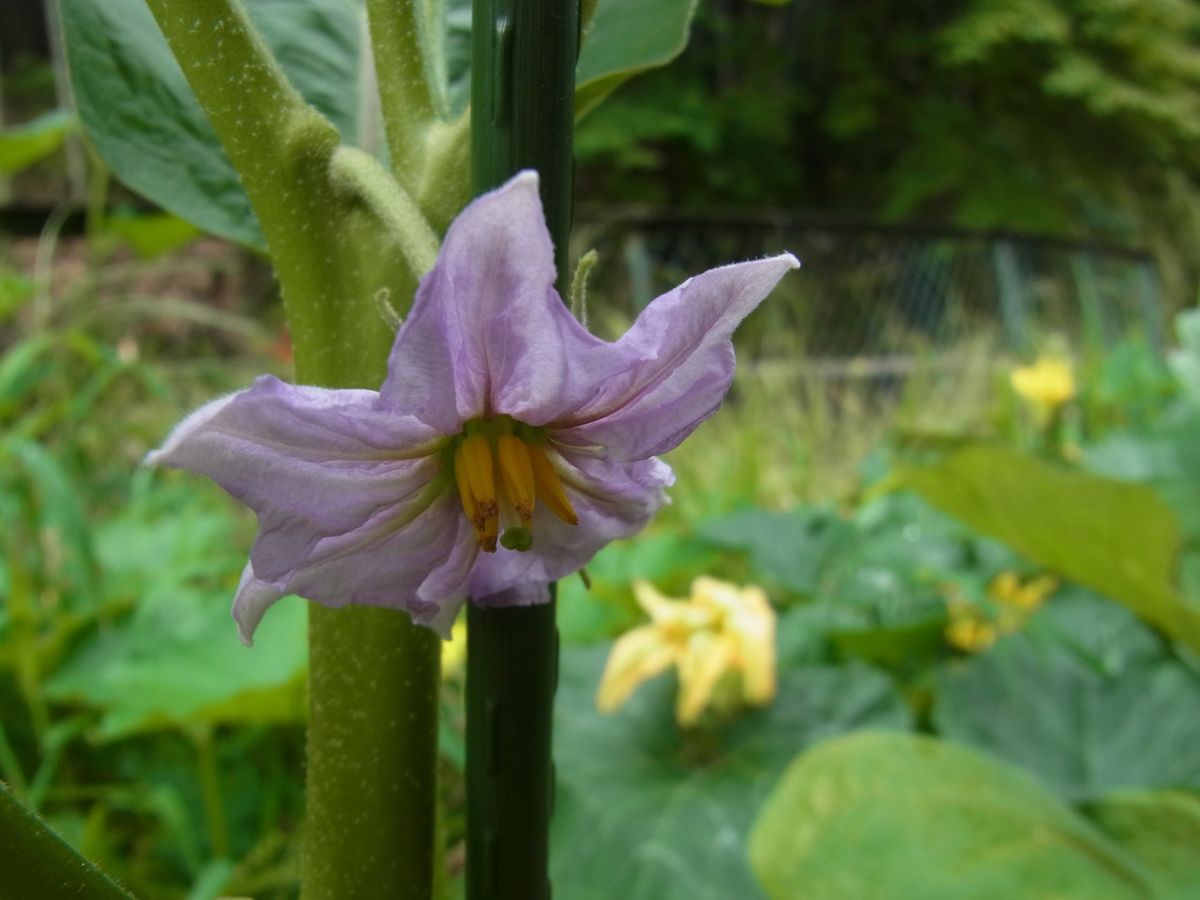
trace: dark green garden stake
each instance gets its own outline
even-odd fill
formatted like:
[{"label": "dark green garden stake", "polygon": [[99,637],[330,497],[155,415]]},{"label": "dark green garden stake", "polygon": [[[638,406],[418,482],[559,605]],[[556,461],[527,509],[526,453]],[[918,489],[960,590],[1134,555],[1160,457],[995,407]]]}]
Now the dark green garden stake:
[{"label": "dark green garden stake", "polygon": [[[486,609],[468,606],[467,751],[468,829],[467,854],[467,900],[548,900],[549,823],[553,798],[551,728],[558,653],[554,602],[524,608]],[[520,169],[534,169],[540,174],[541,194],[554,246],[560,294],[567,294],[567,259],[572,210],[573,169],[572,148],[574,73],[579,41],[579,0],[473,0],[472,139],[473,192],[477,194],[496,187]]]}]

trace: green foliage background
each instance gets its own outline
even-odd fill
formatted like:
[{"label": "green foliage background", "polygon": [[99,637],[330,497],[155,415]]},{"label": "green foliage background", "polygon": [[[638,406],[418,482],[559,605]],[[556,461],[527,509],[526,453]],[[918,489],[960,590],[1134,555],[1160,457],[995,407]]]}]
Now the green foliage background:
[{"label": "green foliage background", "polygon": [[[1169,367],[1134,336],[1080,366],[1081,392],[1049,435],[1024,414],[988,358],[985,386],[960,408],[934,411],[958,425],[954,434],[920,434],[913,413],[932,403],[916,381],[895,391],[887,430],[844,389],[820,418],[805,393],[743,372],[726,409],[671,459],[680,474],[673,505],[645,536],[606,548],[589,567],[591,589],[575,578],[561,584],[562,671],[556,725],[559,786],[553,881],[566,898],[610,897],[615,873],[631,898],[1080,897],[1194,898],[1200,890],[1200,775],[1194,750],[1200,735],[1200,403],[1200,324],[1186,314]],[[293,598],[272,612],[252,653],[239,645],[227,609],[254,523],[215,491],[180,474],[139,471],[138,462],[185,410],[268,369],[287,373],[268,296],[242,296],[233,310],[137,293],[138,278],[176,258],[148,259],[195,235],[183,220],[135,211],[92,219],[83,276],[65,286],[0,267],[0,777],[76,847],[146,897],[295,896],[303,834],[304,603]],[[1019,1],[701,4],[689,48],[674,65],[610,90],[682,49],[693,3],[602,0],[580,69],[579,200],[585,212],[623,201],[696,209],[769,206],[1112,238],[1154,246],[1178,302],[1196,279],[1200,5],[1191,2]],[[76,64],[84,124],[117,176],[181,216],[252,247],[262,240],[238,182],[140,7],[66,0],[68,34],[85,52],[110,30],[128,52],[127,66]],[[642,620],[631,586],[641,578],[678,597],[700,573],[765,586],[777,611],[781,694],[770,707],[676,726],[673,675],[643,686],[617,715],[598,714],[593,696],[611,641]],[[324,0],[288,5],[254,0],[258,13],[288,9],[268,36],[307,95],[349,135],[357,128],[357,33],[348,6]],[[1000,572],[1046,572],[1064,583],[1047,605],[993,645],[968,654],[946,641],[951,596],[994,619],[986,588]],[[453,897],[463,833],[461,678],[449,676],[442,696],[442,821]],[[75,124],[52,113],[0,139],[0,171],[13,172],[58,149]],[[446,88],[452,112],[464,103],[463,4],[451,4]],[[779,355],[798,357],[807,335],[762,325]],[[142,124],[103,116],[122,97]],[[815,453],[833,430],[842,438],[834,462]],[[743,336],[743,360],[767,346]],[[669,16],[671,28],[651,32],[653,13]],[[188,144],[182,173],[170,148]]]},{"label": "green foliage background", "polygon": [[586,166],[580,196],[691,208],[763,205],[1062,234],[1102,236],[1153,246],[1176,302],[1189,301],[1198,272],[1195,247],[1200,230],[1200,67],[1195,48],[1200,35],[1200,7],[1186,0],[1133,4],[1120,0],[1078,4],[1072,0],[919,0],[869,0],[853,3],[714,3],[701,5],[689,50],[672,66],[629,85],[581,125],[577,146]]}]

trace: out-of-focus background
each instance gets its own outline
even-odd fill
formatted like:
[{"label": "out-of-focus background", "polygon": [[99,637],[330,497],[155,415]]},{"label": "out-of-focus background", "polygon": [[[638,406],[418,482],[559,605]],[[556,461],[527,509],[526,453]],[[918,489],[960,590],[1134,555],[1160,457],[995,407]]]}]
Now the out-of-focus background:
[{"label": "out-of-focus background", "polygon": [[[788,249],[804,263],[740,329],[738,376],[726,408],[669,459],[679,475],[671,506],[645,535],[604,549],[582,578],[559,586],[563,652],[555,740],[559,782],[553,847],[556,895],[577,898],[644,898],[1200,897],[1200,320],[1192,311],[1200,274],[1200,5],[1192,0],[703,1],[691,4],[659,0],[680,56],[624,85],[579,121],[575,257],[598,251],[588,287],[588,326],[615,338],[653,297],[706,267]],[[258,251],[204,232],[125,186],[137,179],[83,133],[73,107],[58,10],[37,0],[2,0],[0,25],[0,779],[82,851],[143,897],[295,896],[302,834],[305,602],[291,597],[265,618],[253,651],[240,646],[227,609],[255,527],[252,516],[202,479],[137,465],[187,410],[266,371],[290,378],[290,345],[270,268]],[[445,652],[442,793],[449,890],[462,872],[462,635]],[[630,650],[628,636],[670,653],[667,669]],[[216,231],[254,235],[245,221]]]}]

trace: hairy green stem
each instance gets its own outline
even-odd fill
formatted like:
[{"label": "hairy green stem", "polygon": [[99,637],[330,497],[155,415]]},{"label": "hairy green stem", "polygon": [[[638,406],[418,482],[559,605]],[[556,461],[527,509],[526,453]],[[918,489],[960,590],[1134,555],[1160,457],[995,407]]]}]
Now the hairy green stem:
[{"label": "hairy green stem", "polygon": [[131,896],[94,865],[69,846],[42,821],[18,802],[5,784],[0,783],[0,861],[0,895],[13,898],[68,897],[84,900],[128,900]]},{"label": "hairy green stem", "polygon": [[[263,230],[280,283],[292,336],[298,381],[331,387],[376,387],[382,382],[394,333],[378,314],[376,297],[385,291],[403,312],[430,257],[427,227],[405,202],[405,194],[378,168],[339,148],[337,130],[306,103],[291,86],[254,29],[239,0],[148,0],[162,31],[245,186]],[[310,606],[309,719],[303,895],[308,898],[383,897],[411,900],[429,899],[437,854],[434,838],[439,650],[437,638],[394,611],[353,607],[335,610]],[[406,50],[375,41],[377,60],[393,53]]]},{"label": "hairy green stem", "polygon": [[436,773],[438,723],[439,637],[392,610],[352,607],[334,611],[314,604],[310,609],[309,741],[303,896],[309,898],[384,897],[405,900],[428,900],[432,895],[434,871],[440,857],[436,843]]},{"label": "hairy green stem", "polygon": [[398,236],[392,234],[359,195],[340,190],[334,183],[332,161],[340,141],[335,127],[304,101],[288,81],[253,26],[239,0],[147,0],[184,73],[241,178],[263,230],[281,286],[301,381],[328,386],[377,386],[393,336],[374,312],[374,295],[386,287],[393,297],[410,296],[420,273],[409,268]]},{"label": "hairy green stem", "polygon": [[[545,605],[489,609],[470,605],[468,622],[467,731],[467,787],[468,801],[467,900],[549,900],[549,827],[553,800],[552,723],[558,652],[554,602]],[[520,169],[537,169],[550,233],[554,243],[560,293],[569,285],[567,248],[571,222],[573,177],[572,144],[574,73],[579,37],[579,0],[473,0],[472,118],[471,153],[474,191],[478,193],[498,185]]]},{"label": "hairy green stem", "polygon": [[383,227],[396,238],[405,257],[410,271],[422,274],[432,268],[437,256],[439,241],[416,204],[397,182],[390,178],[376,159],[365,152],[341,145],[334,153],[330,161],[330,176],[334,186],[361,200],[379,220]]},{"label": "hairy green stem", "polygon": [[445,61],[443,48],[444,18],[442,0],[366,0],[379,93],[392,165],[398,179],[408,191],[415,191],[424,162],[426,131],[432,124],[447,115],[447,104],[444,80]]}]

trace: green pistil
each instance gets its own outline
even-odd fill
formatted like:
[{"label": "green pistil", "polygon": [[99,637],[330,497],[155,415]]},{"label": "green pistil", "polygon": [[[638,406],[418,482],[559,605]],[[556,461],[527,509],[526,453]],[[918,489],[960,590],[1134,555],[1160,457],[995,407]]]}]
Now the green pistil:
[{"label": "green pistil", "polygon": [[530,531],[523,527],[513,527],[505,530],[500,539],[500,544],[507,549],[520,552],[525,552],[531,550],[533,543],[533,537]]}]

